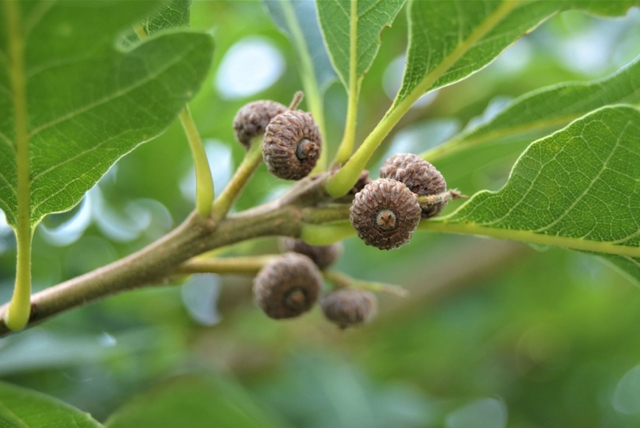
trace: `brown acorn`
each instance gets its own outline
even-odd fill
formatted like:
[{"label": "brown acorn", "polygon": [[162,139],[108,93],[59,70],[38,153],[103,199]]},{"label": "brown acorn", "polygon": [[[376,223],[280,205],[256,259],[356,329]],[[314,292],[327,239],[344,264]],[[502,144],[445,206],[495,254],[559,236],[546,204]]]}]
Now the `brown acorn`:
[{"label": "brown acorn", "polygon": [[252,139],[264,133],[268,125],[274,117],[286,111],[287,107],[277,102],[269,100],[261,100],[246,104],[238,111],[234,119],[233,123],[236,139],[248,150],[250,147]]},{"label": "brown acorn", "polygon": [[308,244],[302,240],[290,238],[284,238],[280,241],[282,246],[285,251],[290,251],[302,254],[308,257],[317,265],[319,269],[325,269],[337,261],[342,253],[343,249],[342,243],[336,243],[331,245],[321,246],[317,246]]},{"label": "brown acorn", "polygon": [[371,180],[369,176],[369,171],[367,170],[363,170],[360,174],[360,175],[357,181],[351,189],[350,188],[349,194],[354,195],[362,190],[367,184],[371,182]]},{"label": "brown acorn", "polygon": [[315,166],[321,152],[322,140],[318,127],[311,114],[297,110],[295,111],[287,111],[276,116],[267,127],[262,146],[263,158],[270,172],[277,177],[287,180],[299,180],[307,176]]},{"label": "brown acorn", "polygon": [[316,265],[307,257],[301,254],[293,253],[287,253],[270,262],[262,268],[254,280],[253,292],[258,305],[270,318],[279,319],[296,317],[311,309],[318,298],[322,284],[322,277]]},{"label": "brown acorn", "polygon": [[358,235],[367,244],[381,249],[388,250],[399,247],[409,242],[420,221],[422,211],[418,202],[418,198],[407,186],[400,182],[392,179],[385,178],[373,181],[365,186],[354,198],[350,211],[350,220]]},{"label": "brown acorn", "polygon": [[[431,164],[417,155],[408,153],[394,155],[386,160],[380,171],[380,177],[394,179],[403,183],[413,192],[419,196],[426,196],[440,194],[446,191],[447,186],[443,175]],[[446,205],[450,198],[442,198],[441,202],[423,206],[422,218],[429,218],[439,214]]]},{"label": "brown acorn", "polygon": [[321,299],[320,305],[326,318],[332,322],[337,324],[342,330],[353,325],[366,323],[374,317],[377,311],[377,301],[376,296],[372,293],[367,291],[355,289],[340,289],[330,293]]}]

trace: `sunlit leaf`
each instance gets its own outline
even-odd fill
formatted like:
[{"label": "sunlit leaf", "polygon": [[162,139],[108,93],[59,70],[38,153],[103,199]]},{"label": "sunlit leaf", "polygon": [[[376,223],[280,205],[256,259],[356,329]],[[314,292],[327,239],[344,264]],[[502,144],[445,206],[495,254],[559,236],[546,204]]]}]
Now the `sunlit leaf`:
[{"label": "sunlit leaf", "polygon": [[5,383],[0,383],[0,426],[4,428],[39,428],[43,427],[50,428],[97,428],[103,427],[88,414],[80,411],[52,397]]},{"label": "sunlit leaf", "polygon": [[464,132],[443,145],[425,153],[425,158],[430,160],[474,146],[490,142],[504,142],[528,136],[541,136],[545,133],[558,129],[588,112],[607,105],[618,104],[631,104],[640,107],[640,59],[607,78],[587,83],[565,83],[534,91],[515,100],[489,121],[479,126]]},{"label": "sunlit leaf", "polygon": [[508,0],[483,0],[477,1],[455,0],[448,1],[430,0],[411,0],[408,9],[408,17],[410,24],[410,39],[407,62],[402,86],[395,101],[396,106],[406,99],[412,102],[427,91],[456,82],[479,70],[496,58],[499,54],[521,36],[533,29],[546,19],[556,13],[567,9],[577,9],[604,16],[615,16],[624,14],[631,6],[640,4],[637,0],[604,1],[590,0],[536,0],[530,1]]},{"label": "sunlit leaf", "polygon": [[[161,3],[150,1],[141,2],[100,0],[88,2],[18,2],[19,21],[15,23],[21,34],[12,34],[11,39],[24,38],[24,48],[12,53],[24,58],[24,83],[26,87],[26,105],[31,194],[30,201],[32,227],[47,213],[67,210],[79,202],[82,197],[118,159],[142,143],[158,135],[171,123],[185,104],[198,91],[211,62],[213,46],[211,36],[189,32],[173,32],[151,38],[128,51],[118,50],[116,42],[119,34],[154,10]],[[0,20],[3,24],[0,39],[0,92],[5,94],[0,100],[0,206],[5,212],[8,223],[15,225],[17,213],[17,181],[15,108],[20,103],[8,77],[16,67],[9,52],[5,31],[8,14],[0,7]]]},{"label": "sunlit leaf", "polygon": [[427,230],[442,230],[524,241],[544,245],[553,245],[606,255],[631,274],[640,274],[640,177],[640,110],[625,106],[604,107],[570,124],[567,128],[532,144],[517,162],[505,187],[497,192],[481,191],[455,212],[439,221],[424,221],[420,227]]},{"label": "sunlit leaf", "polygon": [[321,25],[329,52],[336,70],[345,86],[350,89],[351,66],[355,74],[355,80],[360,79],[370,68],[380,47],[380,34],[383,29],[391,25],[406,0],[336,0],[326,1],[316,1]]}]

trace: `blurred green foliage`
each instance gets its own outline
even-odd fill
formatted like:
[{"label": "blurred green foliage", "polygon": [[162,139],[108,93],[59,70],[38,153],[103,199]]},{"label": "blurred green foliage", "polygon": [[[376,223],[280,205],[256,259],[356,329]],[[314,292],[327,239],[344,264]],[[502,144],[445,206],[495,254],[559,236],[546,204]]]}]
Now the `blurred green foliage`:
[{"label": "blurred green foliage", "polygon": [[[17,335],[0,340],[0,377],[7,382],[52,395],[104,421],[134,396],[143,403],[147,394],[165,397],[176,383],[185,402],[166,405],[186,408],[190,395],[220,417],[229,426],[363,427],[630,428],[640,425],[640,344],[635,327],[640,321],[640,291],[623,276],[593,257],[556,249],[537,251],[523,245],[460,237],[417,234],[411,244],[393,252],[382,252],[351,238],[337,269],[355,277],[405,285],[412,294],[407,300],[383,295],[379,319],[365,327],[344,332],[323,321],[319,311],[290,322],[273,322],[258,311],[251,302],[251,278],[200,276],[183,285],[133,291],[68,313]],[[515,44],[497,61],[463,82],[441,89],[430,104],[413,108],[381,149],[377,161],[400,148],[418,153],[446,138],[490,106],[551,83],[591,80],[611,73],[640,55],[640,11],[633,8],[625,19],[602,20],[571,12],[558,15]],[[39,228],[34,237],[34,287],[42,289],[120,258],[163,235],[193,209],[188,193],[192,163],[188,146],[178,122],[164,134],[122,159],[90,194],[91,220],[73,242],[62,242]],[[216,185],[225,180],[225,158],[237,167],[245,150],[233,140],[231,121],[239,107],[254,99],[273,99],[286,104],[301,86],[291,45],[268,18],[258,1],[194,1],[191,13],[192,28],[212,32],[216,43],[214,64],[202,89],[190,107],[210,153]],[[246,39],[268,43],[282,55],[284,66],[274,83],[254,94],[225,99],[216,85],[217,72],[230,50]],[[406,17],[401,12],[392,28],[384,30],[380,52],[364,82],[356,142],[362,140],[392,102],[383,87],[394,71],[387,67],[406,50]],[[437,165],[451,186],[470,194],[482,189],[499,189],[518,154],[502,146],[486,146]],[[334,151],[341,136],[346,108],[344,88],[334,83],[326,95],[327,140]],[[236,207],[244,210],[271,197],[284,186],[261,167]],[[0,301],[10,300],[16,249],[11,235],[0,230]],[[262,253],[278,251],[276,240],[261,240],[231,248],[231,253]],[[42,225],[52,232],[71,223],[83,209],[81,205],[70,212],[47,217]],[[196,382],[173,378],[185,374],[208,379]],[[192,292],[205,306],[186,305]],[[238,398],[229,404],[218,400],[216,393]],[[250,64],[249,77],[261,64]]]}]

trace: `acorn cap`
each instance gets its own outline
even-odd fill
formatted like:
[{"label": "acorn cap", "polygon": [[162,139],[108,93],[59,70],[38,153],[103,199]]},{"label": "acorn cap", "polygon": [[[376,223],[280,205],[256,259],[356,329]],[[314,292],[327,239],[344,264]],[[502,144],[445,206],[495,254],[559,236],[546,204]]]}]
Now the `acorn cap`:
[{"label": "acorn cap", "polygon": [[374,317],[377,311],[377,301],[376,296],[372,293],[367,291],[355,289],[341,289],[332,292],[322,298],[320,304],[323,312],[326,318],[343,329],[353,325],[366,323]]},{"label": "acorn cap", "polygon": [[371,180],[369,176],[369,171],[367,170],[363,170],[360,174],[360,175],[357,181],[351,189],[350,188],[349,194],[354,195],[361,191],[367,184],[371,182]]},{"label": "acorn cap", "polygon": [[287,253],[270,262],[262,268],[254,280],[253,290],[255,299],[259,307],[271,318],[280,319],[296,317],[311,309],[318,298],[322,284],[322,277],[316,265],[306,256],[295,253]]},{"label": "acorn cap", "polygon": [[307,256],[317,265],[319,269],[325,269],[336,262],[342,253],[343,249],[342,243],[337,243],[325,246],[317,246],[308,244],[302,240],[291,238],[283,238],[280,243],[284,251],[292,251]]},{"label": "acorn cap", "polygon": [[287,107],[277,102],[269,100],[261,100],[246,104],[238,111],[234,119],[233,123],[236,139],[248,150],[251,144],[251,140],[256,137],[263,134],[271,120],[276,116],[286,111]]},{"label": "acorn cap", "polygon": [[[395,154],[386,160],[380,171],[380,177],[394,179],[403,183],[413,192],[420,196],[425,196],[438,194],[446,191],[447,186],[443,175],[431,164],[417,155],[409,153]],[[446,198],[442,203],[425,208],[422,214],[422,218],[429,218],[438,214],[447,204]]]},{"label": "acorn cap", "polygon": [[299,180],[307,176],[315,166],[321,152],[322,140],[318,127],[311,114],[297,110],[295,111],[287,111],[276,116],[267,127],[262,145],[263,158],[270,172],[277,177],[287,180]]},{"label": "acorn cap", "polygon": [[367,244],[381,249],[388,250],[399,247],[409,242],[421,219],[421,209],[416,194],[410,191],[407,186],[396,180],[386,178],[373,181],[365,186],[362,191],[356,194],[350,210],[350,220],[358,235]]}]

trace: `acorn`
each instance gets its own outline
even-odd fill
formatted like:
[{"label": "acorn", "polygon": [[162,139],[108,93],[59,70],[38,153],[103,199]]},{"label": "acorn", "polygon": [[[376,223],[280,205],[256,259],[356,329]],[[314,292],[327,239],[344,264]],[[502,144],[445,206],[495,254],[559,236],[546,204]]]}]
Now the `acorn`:
[{"label": "acorn", "polygon": [[371,180],[369,176],[369,171],[367,170],[363,170],[360,174],[360,175],[357,181],[354,185],[350,190],[349,193],[350,195],[354,195],[361,191],[367,184],[371,182]]},{"label": "acorn", "polygon": [[388,178],[373,181],[365,186],[362,191],[355,195],[350,211],[350,220],[358,235],[367,244],[381,249],[388,250],[399,247],[409,242],[420,221],[422,211],[416,195],[404,183]]},{"label": "acorn", "polygon": [[[380,171],[380,178],[390,178],[402,182],[413,192],[419,196],[429,196],[444,193],[447,187],[446,182],[442,174],[431,164],[417,155],[408,153],[394,155],[387,159]],[[437,203],[433,204],[424,205],[422,211],[422,218],[429,218],[439,214],[451,198],[447,197],[443,197]]]},{"label": "acorn", "polygon": [[325,317],[332,322],[337,324],[342,330],[350,326],[368,322],[374,317],[377,311],[377,301],[376,296],[372,293],[367,291],[355,289],[340,289],[330,293],[321,299],[320,304]]},{"label": "acorn", "polygon": [[316,164],[321,152],[322,140],[317,124],[310,113],[296,110],[282,113],[273,118],[267,127],[262,145],[263,158],[270,172],[277,177],[287,180],[299,180],[307,176]]},{"label": "acorn", "polygon": [[296,317],[310,310],[317,300],[322,286],[322,277],[317,267],[307,256],[290,252],[274,259],[262,268],[254,280],[253,292],[258,305],[271,319],[282,319]]},{"label": "acorn", "polygon": [[251,140],[258,136],[263,135],[268,125],[275,116],[287,111],[287,106],[271,100],[261,100],[246,104],[238,111],[234,119],[233,123],[236,139],[248,150],[251,145]]},{"label": "acorn", "polygon": [[302,254],[308,257],[322,270],[327,268],[338,260],[343,250],[343,245],[339,242],[331,245],[321,246],[311,245],[299,239],[289,238],[283,238],[281,241],[282,248],[286,251],[290,251]]}]

